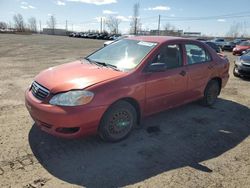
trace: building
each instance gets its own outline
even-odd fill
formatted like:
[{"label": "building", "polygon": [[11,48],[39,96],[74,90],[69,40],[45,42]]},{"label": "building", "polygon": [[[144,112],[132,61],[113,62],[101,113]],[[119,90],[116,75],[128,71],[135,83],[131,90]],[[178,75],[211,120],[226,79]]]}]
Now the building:
[{"label": "building", "polygon": [[43,28],[43,33],[42,31],[43,34],[54,35],[59,35],[66,36],[67,35],[67,31],[64,29],[55,29],[47,28]]},{"label": "building", "polygon": [[183,34],[183,30],[159,30],[161,31],[157,30],[150,30],[150,35],[154,35],[167,36],[182,36]]},{"label": "building", "polygon": [[201,36],[201,32],[184,32],[183,35],[185,37],[200,37]]}]

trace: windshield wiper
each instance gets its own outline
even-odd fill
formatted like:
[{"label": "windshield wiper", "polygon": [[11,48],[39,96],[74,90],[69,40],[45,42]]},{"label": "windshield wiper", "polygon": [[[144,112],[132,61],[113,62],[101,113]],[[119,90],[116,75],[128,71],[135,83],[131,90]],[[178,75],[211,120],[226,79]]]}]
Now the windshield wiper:
[{"label": "windshield wiper", "polygon": [[120,71],[117,67],[117,66],[103,62],[100,62],[92,60],[87,57],[85,58],[83,59],[85,59],[91,63],[93,63],[99,66],[109,67],[115,70]]}]

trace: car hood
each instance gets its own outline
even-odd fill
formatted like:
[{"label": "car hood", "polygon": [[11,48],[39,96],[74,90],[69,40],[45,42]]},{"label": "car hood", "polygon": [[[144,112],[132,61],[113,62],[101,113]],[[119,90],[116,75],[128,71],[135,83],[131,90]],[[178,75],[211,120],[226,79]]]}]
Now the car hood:
[{"label": "car hood", "polygon": [[239,50],[245,50],[250,48],[250,46],[242,46],[236,45],[236,47],[235,48]]},{"label": "car hood", "polygon": [[242,55],[241,57],[240,55],[240,60],[247,62],[250,62],[250,56],[248,55]]},{"label": "car hood", "polygon": [[70,90],[75,89],[83,89],[92,85],[111,79],[122,76],[122,75],[126,74],[125,72],[117,71],[110,68],[105,67],[101,67],[97,65],[88,63],[85,59],[81,61],[78,61],[54,67],[48,69],[43,71],[34,78],[36,82],[50,90],[51,93],[56,93]]}]

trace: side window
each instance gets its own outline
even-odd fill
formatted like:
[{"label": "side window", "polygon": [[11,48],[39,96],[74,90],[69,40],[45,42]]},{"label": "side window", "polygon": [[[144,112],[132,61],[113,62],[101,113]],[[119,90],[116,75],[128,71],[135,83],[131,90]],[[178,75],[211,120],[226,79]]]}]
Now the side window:
[{"label": "side window", "polygon": [[181,49],[179,45],[168,45],[164,47],[163,47],[160,52],[155,58],[153,61],[153,63],[159,62],[161,63],[165,63],[167,68],[168,69],[180,67],[182,66],[182,60]]},{"label": "side window", "polygon": [[187,57],[188,62],[186,63],[190,64],[194,64],[201,63],[209,61],[211,61],[211,58],[209,54],[202,48],[194,44],[186,44],[185,46]]}]

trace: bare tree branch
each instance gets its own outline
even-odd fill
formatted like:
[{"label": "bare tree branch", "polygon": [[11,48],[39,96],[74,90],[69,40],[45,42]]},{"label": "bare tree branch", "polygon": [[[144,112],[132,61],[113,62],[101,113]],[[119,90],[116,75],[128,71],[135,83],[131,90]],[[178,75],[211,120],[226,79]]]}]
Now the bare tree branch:
[{"label": "bare tree branch", "polygon": [[7,23],[3,22],[0,22],[0,29],[7,29]]},{"label": "bare tree branch", "polygon": [[121,20],[113,16],[111,16],[106,20],[106,24],[109,29],[111,33],[117,34],[118,33],[119,25],[121,22]]},{"label": "bare tree branch", "polygon": [[16,16],[15,14],[13,18],[14,22],[14,25],[17,31],[21,31],[21,32],[25,31],[25,23],[22,15],[20,14],[16,14]]},{"label": "bare tree branch", "polygon": [[48,28],[52,29],[53,34],[55,34],[56,20],[56,19],[52,14],[47,22],[47,24]]},{"label": "bare tree branch", "polygon": [[32,17],[28,19],[28,22],[29,28],[31,31],[36,33],[37,31],[37,22],[35,17]]},{"label": "bare tree branch", "polygon": [[135,3],[133,7],[133,15],[132,20],[130,24],[130,33],[133,33],[134,35],[138,34],[138,30],[139,31],[141,26],[140,22],[139,13],[140,4],[139,3]]}]

